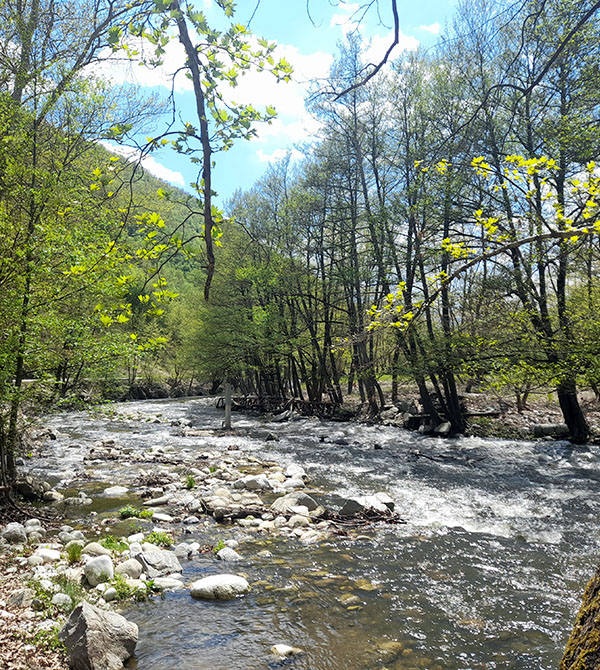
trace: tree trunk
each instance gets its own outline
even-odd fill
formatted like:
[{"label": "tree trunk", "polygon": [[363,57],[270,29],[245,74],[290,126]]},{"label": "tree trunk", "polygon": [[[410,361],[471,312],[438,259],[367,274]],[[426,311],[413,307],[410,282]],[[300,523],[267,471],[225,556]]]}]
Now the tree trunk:
[{"label": "tree trunk", "polygon": [[558,386],[557,391],[560,406],[565,422],[569,428],[571,441],[577,444],[582,444],[587,442],[589,435],[589,427],[582,412],[577,395],[577,389],[575,380],[568,378]]}]

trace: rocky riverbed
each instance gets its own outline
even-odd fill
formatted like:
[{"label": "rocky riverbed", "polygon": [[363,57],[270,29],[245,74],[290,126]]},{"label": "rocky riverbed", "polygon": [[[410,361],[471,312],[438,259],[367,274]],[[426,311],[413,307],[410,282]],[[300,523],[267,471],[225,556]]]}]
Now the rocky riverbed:
[{"label": "rocky riverbed", "polygon": [[[97,441],[87,448],[77,445],[67,446],[73,455],[75,448],[87,473],[95,473],[96,481],[77,491],[72,486],[78,478],[63,477],[62,488],[27,476],[19,486],[28,497],[46,500],[39,512],[55,511],[57,515],[50,524],[34,517],[20,522],[10,522],[0,529],[0,547],[5,565],[1,615],[14,624],[4,635],[6,649],[13,648],[13,653],[4,652],[5,668],[33,667],[37,648],[45,660],[39,667],[59,668],[65,663],[61,645],[66,644],[66,656],[76,667],[107,670],[120,667],[134,651],[138,627],[119,616],[110,625],[111,635],[90,649],[85,640],[89,626],[106,627],[105,612],[127,610],[127,603],[161,597],[165,592],[180,591],[197,600],[231,600],[266,585],[250,583],[248,574],[239,566],[254,558],[239,553],[240,542],[232,532],[289,540],[305,546],[321,542],[335,535],[357,534],[366,523],[399,523],[393,499],[385,492],[339,500],[335,507],[326,507],[318,502],[324,491],[312,490],[306,470],[298,464],[283,465],[246,454],[233,443],[237,435],[219,430],[195,429],[177,420],[171,426],[184,437],[209,439],[215,446],[212,450],[180,449],[150,446],[135,451],[112,439]],[[54,458],[55,431],[42,431],[34,443],[38,458]],[[277,659],[303,654],[292,640],[274,640],[270,653]],[[192,561],[218,571],[214,574],[190,581],[183,576],[183,565]],[[362,607],[360,598],[348,592],[342,602],[350,610]],[[118,641],[121,629],[130,625],[125,645]],[[215,540],[217,523],[220,537],[228,527],[231,538]],[[278,438],[270,432],[257,436],[269,442]],[[273,556],[267,549],[257,553],[258,560]],[[124,419],[139,422],[143,417],[130,415]],[[118,479],[109,481],[116,465]],[[189,541],[192,535],[205,539]],[[369,583],[358,584],[367,591]],[[77,629],[75,637],[68,632]]]},{"label": "rocky riverbed", "polygon": [[[315,670],[481,669],[555,670],[561,655],[584,587],[597,561],[596,521],[600,508],[595,492],[600,481],[600,449],[549,440],[520,441],[420,436],[393,426],[367,426],[298,418],[284,423],[236,414],[234,434],[221,431],[223,415],[204,399],[119,404],[95,414],[69,412],[47,417],[46,428],[23,456],[23,469],[48,483],[41,494],[53,502],[35,511],[42,524],[27,526],[28,544],[3,546],[12,563],[2,574],[22,589],[32,577],[51,581],[50,593],[33,588],[43,609],[26,611],[30,633],[46,618],[63,624],[68,613],[50,602],[56,594],[78,598],[54,572],[77,570],[84,597],[101,610],[117,612],[139,627],[136,651],[128,666],[148,670],[197,670],[199,661],[214,670],[292,667]],[[96,559],[82,549],[94,542],[108,550],[114,576],[92,587],[84,567]],[[225,601],[194,597],[223,586],[218,575],[231,575],[235,597]],[[31,566],[28,561],[45,543],[57,560]],[[50,508],[61,513],[59,523],[50,523],[41,516]],[[68,542],[85,543],[70,564]],[[179,564],[165,562],[165,574],[150,577],[167,555]],[[278,508],[290,493],[285,511]],[[17,612],[8,602],[3,610]]]}]

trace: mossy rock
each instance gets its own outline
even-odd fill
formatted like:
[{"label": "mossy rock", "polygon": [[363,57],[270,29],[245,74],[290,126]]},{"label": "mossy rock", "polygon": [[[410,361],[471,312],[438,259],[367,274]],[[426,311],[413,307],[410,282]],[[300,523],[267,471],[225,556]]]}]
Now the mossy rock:
[{"label": "mossy rock", "polygon": [[600,567],[586,587],[583,597],[583,601],[567,644],[564,655],[560,664],[560,670],[600,670]]}]

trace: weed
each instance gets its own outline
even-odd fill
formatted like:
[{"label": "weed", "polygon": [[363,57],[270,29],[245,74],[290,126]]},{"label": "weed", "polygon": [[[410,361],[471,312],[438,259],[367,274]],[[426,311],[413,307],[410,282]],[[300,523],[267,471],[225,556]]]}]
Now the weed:
[{"label": "weed", "polygon": [[116,589],[116,601],[122,601],[132,599],[141,602],[145,600],[151,595],[163,591],[155,584],[154,580],[150,580],[140,587],[133,587],[129,585],[123,575],[117,574],[111,582],[111,586]]},{"label": "weed", "polygon": [[86,598],[86,591],[77,581],[69,579],[64,574],[59,574],[54,579],[54,581],[59,587],[60,592],[66,594],[71,598],[72,604],[71,609],[74,609],[80,602]]},{"label": "weed", "polygon": [[59,639],[58,635],[60,630],[59,625],[48,629],[42,629],[36,632],[29,640],[30,643],[43,650],[50,651],[58,651],[64,654],[66,650],[63,644]]},{"label": "weed", "polygon": [[154,510],[146,509],[140,509],[136,508],[131,505],[127,505],[119,509],[119,514],[121,519],[136,518],[148,519],[153,518]]},{"label": "weed", "polygon": [[192,489],[196,486],[196,482],[194,477],[192,474],[188,474],[186,478],[185,487],[188,489]]},{"label": "weed", "polygon": [[107,549],[120,553],[129,549],[129,545],[123,540],[115,537],[111,535],[108,535],[100,540],[100,544]]},{"label": "weed", "polygon": [[158,546],[169,547],[173,545],[174,541],[171,536],[166,533],[158,531],[152,531],[148,536],[145,541],[151,543],[158,545]]},{"label": "weed", "polygon": [[212,473],[216,472],[217,468],[214,466],[210,466],[209,468],[209,472]]},{"label": "weed", "polygon": [[66,549],[67,557],[70,564],[76,563],[80,561],[83,548],[81,544],[75,543],[69,545]]},{"label": "weed", "polygon": [[223,540],[219,540],[216,545],[212,548],[212,550],[215,554],[226,547],[225,542],[224,544]]}]

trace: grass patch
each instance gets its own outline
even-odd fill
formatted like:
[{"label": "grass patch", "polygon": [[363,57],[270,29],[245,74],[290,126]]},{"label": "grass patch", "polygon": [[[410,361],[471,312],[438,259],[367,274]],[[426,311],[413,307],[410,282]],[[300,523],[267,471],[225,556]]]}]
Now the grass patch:
[{"label": "grass patch", "polygon": [[107,535],[98,542],[105,548],[115,552],[120,553],[129,549],[128,543],[121,539],[115,537],[111,535]]},{"label": "grass patch", "polygon": [[152,531],[144,541],[160,546],[165,547],[170,547],[174,544],[174,540],[171,536],[164,532],[156,531]]},{"label": "grass patch", "polygon": [[142,509],[136,508],[131,505],[127,505],[119,509],[119,514],[121,519],[135,518],[146,519],[151,519],[154,514],[154,510],[150,509]]},{"label": "grass patch", "polygon": [[80,561],[83,547],[81,544],[75,543],[66,548],[67,558],[70,564],[76,563]]},{"label": "grass patch", "polygon": [[215,554],[226,547],[225,542],[224,544],[223,540],[219,540],[216,545],[213,546],[212,550]]},{"label": "grass patch", "polygon": [[121,574],[117,574],[110,584],[116,591],[115,600],[120,601],[130,600],[131,599],[140,602],[145,600],[152,595],[163,591],[155,583],[153,579],[138,587],[134,587],[128,584],[125,578]]},{"label": "grass patch", "polygon": [[192,489],[196,486],[196,482],[194,477],[192,474],[188,474],[186,478],[185,485],[186,489]]}]

